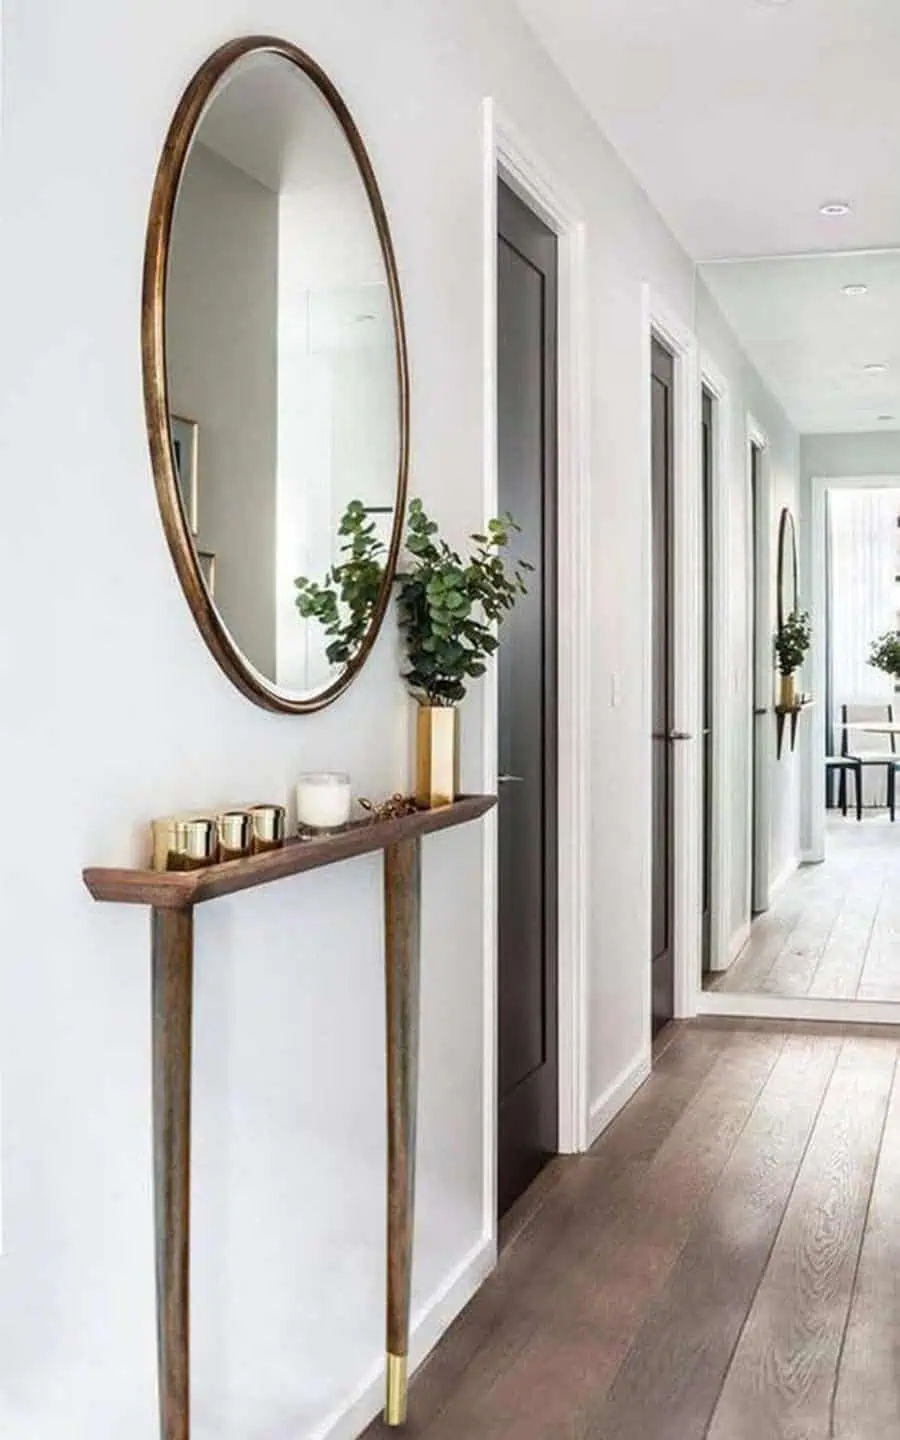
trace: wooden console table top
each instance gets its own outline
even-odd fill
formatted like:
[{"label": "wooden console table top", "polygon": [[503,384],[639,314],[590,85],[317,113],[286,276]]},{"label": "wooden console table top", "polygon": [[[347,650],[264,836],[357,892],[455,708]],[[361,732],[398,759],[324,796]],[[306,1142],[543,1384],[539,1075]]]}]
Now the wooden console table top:
[{"label": "wooden console table top", "polygon": [[143,869],[88,867],[83,870],[84,883],[96,901],[144,905],[159,909],[187,909],[197,904],[368,853],[380,851],[397,843],[442,830],[476,819],[494,806],[497,798],[488,794],[459,797],[453,804],[387,820],[363,820],[336,834],[313,839],[290,838],[278,850],[189,871],[166,872]]}]

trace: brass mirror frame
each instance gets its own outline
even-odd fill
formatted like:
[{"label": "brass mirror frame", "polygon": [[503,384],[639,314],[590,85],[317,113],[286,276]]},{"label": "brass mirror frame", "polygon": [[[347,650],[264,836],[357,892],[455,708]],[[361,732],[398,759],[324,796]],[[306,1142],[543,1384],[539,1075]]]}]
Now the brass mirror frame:
[{"label": "brass mirror frame", "polygon": [[790,543],[791,580],[793,596],[792,614],[799,607],[799,574],[796,529],[793,514],[788,506],[782,508],[779,524],[777,571],[777,622],[779,634],[782,630],[786,619],[784,600],[785,573],[787,561],[787,548]]},{"label": "brass mirror frame", "polygon": [[[202,635],[221,669],[246,697],[268,710],[292,714],[315,712],[336,700],[356,678],[376,641],[390,599],[404,523],[409,464],[409,378],[405,328],[397,268],[388,220],[371,161],[353,118],[334,84],[314,60],[292,43],[266,35],[252,35],[223,44],[201,65],[182,95],[169,128],[155,178],[148,221],[143,276],[142,315],[142,351],[145,412],[155,486],[167,542],[183,591]],[[352,151],[372,210],[388,284],[394,328],[399,409],[399,458],[394,521],[381,593],[360,651],[337,678],[319,694],[307,697],[287,695],[256,670],[230,635],[205,586],[199,560],[180,498],[170,429],[165,332],[167,276],[175,204],[187,156],[199,122],[217,86],[237,62],[254,53],[282,56],[313,82],[335,115]]]}]

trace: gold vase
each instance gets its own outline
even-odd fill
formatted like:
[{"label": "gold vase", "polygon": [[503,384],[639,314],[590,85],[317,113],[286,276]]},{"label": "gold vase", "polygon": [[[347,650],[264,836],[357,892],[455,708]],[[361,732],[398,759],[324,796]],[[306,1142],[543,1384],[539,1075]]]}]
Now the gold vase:
[{"label": "gold vase", "polygon": [[437,707],[420,705],[417,711],[416,746],[416,801],[422,808],[436,808],[453,803],[459,791],[459,733],[458,710],[452,706]]},{"label": "gold vase", "polygon": [[797,702],[797,688],[796,675],[792,673],[787,675],[783,674],[780,676],[779,703],[782,708],[788,710],[795,709]]}]

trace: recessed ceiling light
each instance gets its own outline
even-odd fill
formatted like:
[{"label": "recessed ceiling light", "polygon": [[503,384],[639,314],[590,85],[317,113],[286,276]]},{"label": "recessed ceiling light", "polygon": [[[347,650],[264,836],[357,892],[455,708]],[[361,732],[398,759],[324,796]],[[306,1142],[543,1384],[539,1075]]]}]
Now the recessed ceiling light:
[{"label": "recessed ceiling light", "polygon": [[868,285],[861,283],[846,284],[843,288],[843,294],[852,297],[864,296],[868,291]]},{"label": "recessed ceiling light", "polygon": [[849,203],[844,201],[833,201],[824,203],[820,207],[820,212],[823,216],[832,217],[836,217],[845,216],[850,213],[851,207]]},{"label": "recessed ceiling light", "polygon": [[871,363],[864,366],[865,373],[872,375],[879,375],[885,373],[887,369],[887,365],[881,362]]}]

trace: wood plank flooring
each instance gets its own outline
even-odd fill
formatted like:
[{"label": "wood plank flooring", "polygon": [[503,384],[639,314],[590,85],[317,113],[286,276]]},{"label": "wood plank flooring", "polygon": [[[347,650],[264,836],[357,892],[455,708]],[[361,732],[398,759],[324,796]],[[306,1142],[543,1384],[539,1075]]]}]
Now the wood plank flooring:
[{"label": "wood plank flooring", "polygon": [[[501,1264],[413,1380],[407,1435],[433,1440],[764,1440],[883,1440],[900,1429],[900,1030],[706,1019],[664,1031],[649,1081],[587,1156],[557,1160],[504,1224]],[[395,1435],[378,1420],[365,1432],[369,1440]]]},{"label": "wood plank flooring", "polygon": [[781,890],[770,910],[755,920],[748,943],[728,971],[710,981],[711,988],[729,993],[900,1001],[900,822],[892,826],[887,816],[875,814],[862,821],[835,819],[829,821],[825,864],[800,868]]}]

